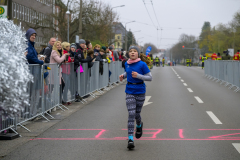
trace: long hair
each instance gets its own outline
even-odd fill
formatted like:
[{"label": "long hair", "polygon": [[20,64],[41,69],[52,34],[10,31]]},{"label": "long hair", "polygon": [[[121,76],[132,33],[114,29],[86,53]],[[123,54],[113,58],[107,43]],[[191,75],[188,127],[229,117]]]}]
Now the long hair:
[{"label": "long hair", "polygon": [[141,53],[140,56],[141,61],[145,62],[147,65],[151,65],[152,63],[145,54]]},{"label": "long hair", "polygon": [[[53,46],[52,50],[58,51],[57,52],[59,56],[63,55],[63,53],[60,54],[57,48],[57,44],[60,43],[61,45],[61,41],[56,41]],[[62,50],[63,52],[63,49]]]}]

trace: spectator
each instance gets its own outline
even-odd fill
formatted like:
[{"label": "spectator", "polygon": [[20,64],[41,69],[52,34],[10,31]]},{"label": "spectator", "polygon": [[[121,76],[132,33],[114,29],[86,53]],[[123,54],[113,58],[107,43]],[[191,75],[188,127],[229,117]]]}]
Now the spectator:
[{"label": "spectator", "polygon": [[98,56],[100,53],[99,54],[100,48],[101,46],[98,44],[97,43],[94,47],[94,55]]},{"label": "spectator", "polygon": [[113,49],[113,54],[115,61],[118,61],[119,60],[119,56],[117,51],[114,51],[115,47],[116,46],[112,45]]},{"label": "spectator", "polygon": [[103,59],[107,59],[106,56],[106,49],[108,49],[104,46],[102,46],[103,51],[104,49],[104,54],[102,56]]},{"label": "spectator", "polygon": [[[55,63],[59,64],[63,63],[66,58],[66,56],[67,56],[71,55],[69,53],[63,54],[62,52],[62,48],[61,43],[60,41],[56,41],[53,46],[50,58],[50,63]],[[61,95],[63,92],[65,85],[65,83],[62,77],[62,74],[60,70],[60,67],[59,67],[60,87],[62,89],[60,93],[61,93],[60,96],[60,99],[62,99],[62,96]],[[66,103],[62,100],[62,103],[64,104]]]},{"label": "spectator", "polygon": [[103,59],[103,56],[105,53],[103,49],[101,49],[98,56],[96,57],[96,61],[98,61],[105,62],[106,60],[107,59]]},{"label": "spectator", "polygon": [[113,47],[111,46],[110,45],[109,50],[112,62],[113,61],[115,61],[115,59],[113,55]]},{"label": "spectator", "polygon": [[[63,49],[63,54],[69,53],[70,51],[70,43],[66,42],[64,42],[61,44]],[[66,61],[69,62],[73,62],[73,61],[70,56],[66,56]]]},{"label": "spectator", "polygon": [[[40,110],[41,108],[40,97],[41,81],[40,83],[41,75],[41,67],[37,66],[32,66],[30,69],[31,72],[33,76],[34,83],[30,83],[30,103],[32,106],[32,107],[29,111],[31,116],[32,115],[36,115],[39,109]],[[31,28],[29,28],[26,33],[26,37],[28,41],[28,45],[26,59],[27,59],[29,64],[38,64],[43,65],[44,61],[38,59],[38,55],[34,47],[35,41],[34,43],[37,34],[35,30]],[[48,75],[48,72],[46,72],[45,74],[44,72],[44,77]]]},{"label": "spectator", "polygon": [[[88,68],[91,68],[93,66],[96,59],[94,59],[94,52],[92,49],[89,49],[88,51],[87,60],[91,61],[89,63],[88,64]],[[89,60],[93,59],[92,61]]]},{"label": "spectator", "polygon": [[80,65],[80,63],[85,63],[90,62],[94,59],[84,59],[83,50],[84,46],[85,48],[85,42],[86,44],[85,40],[81,39],[79,41],[79,47],[78,45],[79,49],[78,48],[77,52],[74,57],[74,70],[75,72]]},{"label": "spectator", "polygon": [[43,60],[39,60],[37,54],[38,56],[37,52],[34,47],[35,41],[34,43],[37,34],[35,30],[31,28],[29,28],[26,33],[26,37],[28,41],[28,45],[26,58],[27,58],[29,64],[39,64],[43,65],[44,61],[43,63]]},{"label": "spectator", "polygon": [[48,45],[44,50],[43,55],[45,55],[46,56],[45,61],[45,63],[50,63],[50,58],[52,50],[52,47],[56,41],[57,40],[53,37],[51,38],[50,39]]},{"label": "spectator", "polygon": [[[63,99],[67,101],[68,101],[68,96],[67,98],[68,90],[69,92],[71,86],[70,77],[71,71],[73,72],[73,70],[71,70],[71,65],[70,62],[73,62],[73,58],[72,60],[70,56],[66,56],[66,61],[64,62],[68,62],[68,63],[61,65],[62,70],[62,74],[63,78],[65,81],[65,88],[63,94]],[[70,52],[70,43],[67,42],[63,42],[62,45],[63,50],[63,54],[66,54]],[[66,104],[70,105],[71,103],[69,102]]]},{"label": "spectator", "polygon": [[70,46],[70,57],[74,58],[74,55],[75,57],[77,47],[75,43],[72,43]]},{"label": "spectator", "polygon": [[83,49],[84,59],[87,59],[88,50],[86,44]]},{"label": "spectator", "polygon": [[108,63],[110,64],[111,62],[110,57],[110,53],[106,53],[106,58]]},{"label": "spectator", "polygon": [[87,50],[88,50],[92,49],[92,45],[90,41],[91,40],[86,40],[86,42]]}]

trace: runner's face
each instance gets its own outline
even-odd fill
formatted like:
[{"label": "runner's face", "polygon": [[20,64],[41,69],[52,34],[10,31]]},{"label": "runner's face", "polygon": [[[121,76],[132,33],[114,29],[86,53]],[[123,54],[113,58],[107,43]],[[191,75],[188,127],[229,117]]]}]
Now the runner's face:
[{"label": "runner's face", "polygon": [[129,55],[130,59],[135,60],[138,58],[138,53],[136,49],[132,49],[129,51]]}]

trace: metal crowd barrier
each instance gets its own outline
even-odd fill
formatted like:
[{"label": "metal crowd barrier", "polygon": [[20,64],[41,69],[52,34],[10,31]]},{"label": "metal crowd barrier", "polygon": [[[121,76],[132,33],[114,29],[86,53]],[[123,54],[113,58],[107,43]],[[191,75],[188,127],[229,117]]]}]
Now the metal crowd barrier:
[{"label": "metal crowd barrier", "polygon": [[[0,132],[10,129],[17,133],[17,126],[20,126],[30,132],[30,130],[24,126],[24,123],[35,118],[40,116],[44,118],[48,121],[51,121],[44,115],[46,114],[53,119],[55,118],[49,114],[50,111],[54,108],[58,107],[63,110],[68,109],[66,106],[62,105],[62,100],[68,102],[75,101],[75,95],[78,93],[81,97],[89,94],[95,98],[94,92],[104,93],[100,89],[107,89],[106,87],[110,84],[115,84],[118,80],[118,76],[124,72],[124,70],[121,65],[122,62],[118,61],[116,62],[111,62],[110,64],[103,62],[103,70],[102,75],[99,71],[99,62],[95,62],[91,68],[88,68],[88,63],[82,63],[81,65],[82,69],[78,68],[77,71],[74,71],[74,63],[65,63],[60,65],[56,64],[33,65],[29,65],[29,70],[34,78],[34,82],[29,82],[28,85],[27,91],[29,94],[29,106],[24,106],[24,110],[19,113],[13,117],[9,117],[0,110]],[[61,76],[65,84],[63,94],[62,93]],[[50,67],[52,69],[47,71],[46,67]],[[109,79],[109,69],[112,73]],[[46,76],[46,72],[48,72],[48,76],[44,77],[44,73]]]},{"label": "metal crowd barrier", "polygon": [[205,75],[207,78],[212,79],[212,81],[220,82],[220,84],[223,84],[230,89],[232,89],[233,87],[237,88],[233,91],[238,92],[240,89],[240,71],[239,66],[240,68],[240,62],[238,61],[227,61],[223,60],[219,61],[218,61],[209,60],[205,61],[205,68],[204,66]]}]

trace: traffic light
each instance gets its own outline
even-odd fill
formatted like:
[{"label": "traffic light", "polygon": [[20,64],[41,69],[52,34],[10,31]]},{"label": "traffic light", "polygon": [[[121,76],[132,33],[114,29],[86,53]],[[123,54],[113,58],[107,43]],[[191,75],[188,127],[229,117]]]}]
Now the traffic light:
[{"label": "traffic light", "polygon": [[183,50],[185,46],[182,46],[182,48]]}]

